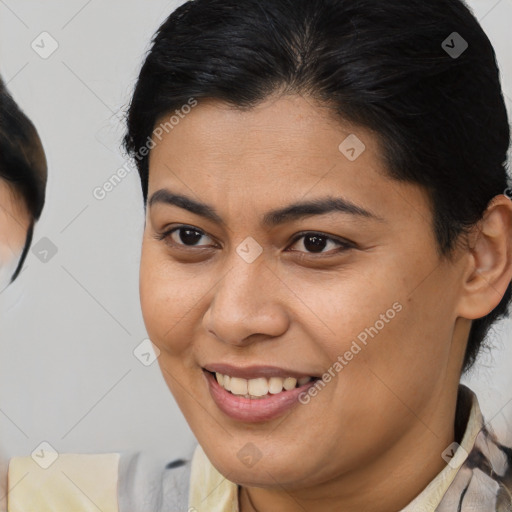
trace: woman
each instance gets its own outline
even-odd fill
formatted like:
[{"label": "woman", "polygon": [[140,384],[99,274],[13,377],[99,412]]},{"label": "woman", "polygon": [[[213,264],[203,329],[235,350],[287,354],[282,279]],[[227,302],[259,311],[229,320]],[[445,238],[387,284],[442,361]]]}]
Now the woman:
[{"label": "woman", "polygon": [[[511,510],[511,450],[499,443],[482,418],[476,396],[460,382],[461,374],[471,368],[491,326],[505,314],[512,295],[512,203],[507,196],[506,156],[510,134],[493,48],[475,18],[461,1],[379,0],[195,0],[179,7],[160,28],[143,65],[129,110],[126,147],[138,165],[147,210],[140,276],[141,303],[148,333],[159,350],[160,369],[199,443],[191,461],[177,461],[153,475],[135,459],[121,462],[118,494],[120,510],[269,511],[500,511]],[[12,474],[23,475],[23,461],[14,461]]]}]

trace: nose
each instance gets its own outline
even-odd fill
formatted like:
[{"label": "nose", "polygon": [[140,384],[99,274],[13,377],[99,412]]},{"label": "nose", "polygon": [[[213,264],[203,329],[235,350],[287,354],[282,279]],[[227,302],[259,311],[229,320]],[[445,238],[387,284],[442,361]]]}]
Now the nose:
[{"label": "nose", "polygon": [[225,343],[237,346],[244,346],[259,340],[280,336],[287,330],[289,319],[284,305],[281,300],[284,295],[286,287],[275,273],[265,264],[264,260],[251,263],[247,263],[236,255],[234,263],[216,286],[209,306],[203,318],[203,325],[207,331]]}]

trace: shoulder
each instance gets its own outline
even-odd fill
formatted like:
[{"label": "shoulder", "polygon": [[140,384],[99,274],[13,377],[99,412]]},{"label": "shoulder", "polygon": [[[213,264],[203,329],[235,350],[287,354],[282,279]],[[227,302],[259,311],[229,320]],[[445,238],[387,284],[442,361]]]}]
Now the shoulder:
[{"label": "shoulder", "polygon": [[9,463],[8,474],[8,512],[72,510],[78,512],[100,511],[105,512],[141,512],[186,511],[188,506],[188,494],[191,463],[191,458],[175,459],[171,457],[161,457],[139,452],[125,453],[90,454],[59,454],[43,449],[29,456],[12,458]]},{"label": "shoulder", "polygon": [[7,508],[9,512],[72,510],[88,512],[93,505],[104,512],[118,512],[116,489],[118,478],[119,454],[115,453],[99,454],[59,454],[44,445],[30,456],[12,458],[9,463],[8,474]]}]

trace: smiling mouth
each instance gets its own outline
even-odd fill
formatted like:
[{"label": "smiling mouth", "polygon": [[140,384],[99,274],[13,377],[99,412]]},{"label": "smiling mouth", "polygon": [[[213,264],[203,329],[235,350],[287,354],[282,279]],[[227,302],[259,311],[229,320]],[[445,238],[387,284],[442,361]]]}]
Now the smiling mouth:
[{"label": "smiling mouth", "polygon": [[271,378],[262,377],[251,379],[241,378],[210,371],[204,369],[205,372],[211,375],[224,390],[235,396],[242,397],[249,399],[264,399],[274,395],[287,392],[305,386],[313,381],[318,380],[318,377],[302,377],[298,378],[292,377],[269,377]]}]

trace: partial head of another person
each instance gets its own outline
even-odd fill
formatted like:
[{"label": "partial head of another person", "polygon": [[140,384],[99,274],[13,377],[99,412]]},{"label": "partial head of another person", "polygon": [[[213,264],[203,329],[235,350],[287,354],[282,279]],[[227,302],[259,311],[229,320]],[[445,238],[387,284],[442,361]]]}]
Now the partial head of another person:
[{"label": "partial head of another person", "polygon": [[47,164],[45,154],[37,131],[32,123],[15,102],[2,80],[0,78],[0,284],[2,289],[15,279],[20,273],[31,243],[35,223],[40,217],[44,205],[47,176]]}]

